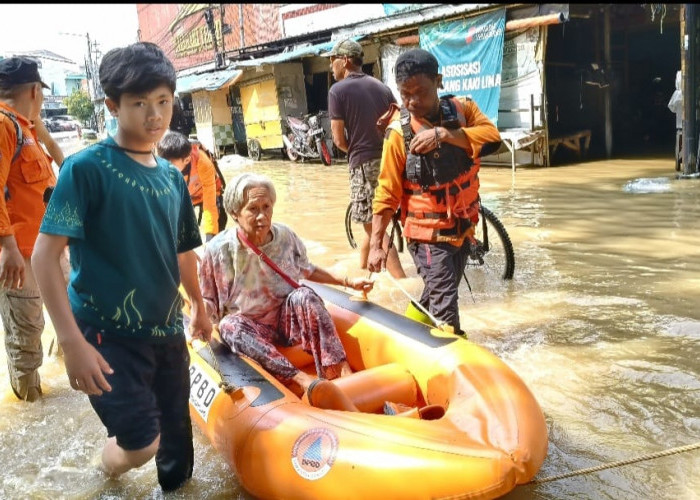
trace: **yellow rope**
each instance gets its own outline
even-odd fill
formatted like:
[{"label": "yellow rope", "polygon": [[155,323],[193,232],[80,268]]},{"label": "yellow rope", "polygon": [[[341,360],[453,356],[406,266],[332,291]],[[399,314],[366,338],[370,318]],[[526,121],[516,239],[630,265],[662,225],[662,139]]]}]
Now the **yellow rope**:
[{"label": "yellow rope", "polygon": [[640,456],[635,458],[608,463],[597,466],[539,479],[536,478],[524,484],[539,484],[553,481],[569,477],[591,473],[606,469],[630,464],[662,457],[698,449],[700,448],[700,442],[693,444],[682,446]]}]

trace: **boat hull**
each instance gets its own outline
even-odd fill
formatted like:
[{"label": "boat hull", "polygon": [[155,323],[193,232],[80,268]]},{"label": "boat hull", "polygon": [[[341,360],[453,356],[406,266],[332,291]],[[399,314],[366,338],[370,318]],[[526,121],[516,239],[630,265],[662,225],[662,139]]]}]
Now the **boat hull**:
[{"label": "boat hull", "polygon": [[[317,409],[307,405],[254,362],[230,352],[227,347],[213,340],[207,348],[191,349],[191,390],[190,405],[192,418],[234,470],[242,486],[255,497],[295,499],[318,498],[495,498],[530,480],[540,468],[547,452],[547,431],[542,411],[530,391],[515,373],[492,353],[466,340],[433,329],[368,302],[352,302],[346,293],[321,285],[309,284],[323,297],[334,320],[355,374],[335,381],[365,411],[357,413]],[[380,414],[384,400],[418,406],[439,405],[447,409],[444,416],[433,421]],[[307,371],[313,371],[313,361],[290,351],[288,356]],[[222,380],[238,389],[228,393],[218,386]]]}]

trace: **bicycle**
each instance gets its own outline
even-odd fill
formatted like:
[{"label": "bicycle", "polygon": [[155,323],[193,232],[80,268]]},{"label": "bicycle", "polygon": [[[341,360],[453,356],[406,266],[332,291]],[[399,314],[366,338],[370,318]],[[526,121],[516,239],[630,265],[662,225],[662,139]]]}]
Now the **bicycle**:
[{"label": "bicycle", "polygon": [[[468,282],[473,281],[470,277],[474,277],[478,274],[496,276],[503,280],[511,280],[514,274],[515,264],[515,257],[512,242],[503,224],[492,211],[481,204],[479,221],[475,229],[474,239],[477,243],[470,246],[464,271],[464,275]],[[345,230],[350,246],[355,249],[357,245],[353,232],[353,223],[351,217],[351,204],[349,204],[345,216]],[[403,239],[400,224],[394,220],[392,231],[396,238],[397,251],[403,251]],[[494,233],[497,237],[493,238]]]}]

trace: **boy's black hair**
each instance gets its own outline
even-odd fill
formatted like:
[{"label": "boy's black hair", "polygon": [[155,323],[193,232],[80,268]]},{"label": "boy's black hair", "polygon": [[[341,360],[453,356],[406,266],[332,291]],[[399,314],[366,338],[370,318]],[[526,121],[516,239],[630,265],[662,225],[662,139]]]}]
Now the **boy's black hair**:
[{"label": "boy's black hair", "polygon": [[124,93],[138,94],[151,91],[161,85],[167,85],[174,94],[176,86],[176,73],[172,63],[158,46],[149,42],[139,42],[125,47],[112,49],[105,54],[99,68],[99,79],[106,96],[118,103]]},{"label": "boy's black hair", "polygon": [[423,49],[411,49],[399,55],[395,65],[395,79],[398,84],[413,76],[419,74],[424,74],[429,77],[434,79],[438,73],[438,61],[431,53]]},{"label": "boy's black hair", "polygon": [[169,161],[189,157],[192,150],[191,144],[187,137],[180,133],[175,131],[168,131],[160,140],[157,146],[157,151],[159,156]]}]

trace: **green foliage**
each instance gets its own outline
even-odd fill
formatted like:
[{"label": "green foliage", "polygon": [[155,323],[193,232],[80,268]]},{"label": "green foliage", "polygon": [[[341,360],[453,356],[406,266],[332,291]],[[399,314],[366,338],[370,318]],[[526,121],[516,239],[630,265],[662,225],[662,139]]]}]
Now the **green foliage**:
[{"label": "green foliage", "polygon": [[69,114],[75,117],[82,122],[89,120],[92,116],[94,111],[94,106],[88,94],[82,90],[75,89],[71,95],[63,101],[66,106]]}]

